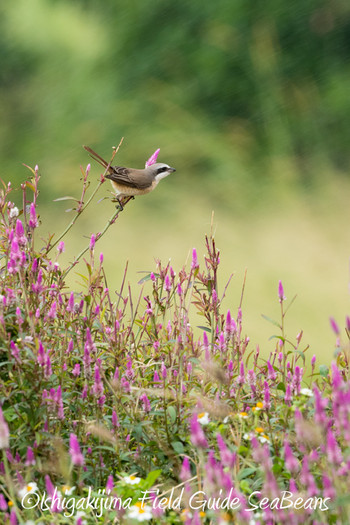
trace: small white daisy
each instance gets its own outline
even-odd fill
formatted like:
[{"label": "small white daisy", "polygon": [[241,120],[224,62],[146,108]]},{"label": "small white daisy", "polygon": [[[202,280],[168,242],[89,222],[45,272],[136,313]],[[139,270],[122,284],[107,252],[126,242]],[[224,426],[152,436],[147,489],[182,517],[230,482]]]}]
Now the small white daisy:
[{"label": "small white daisy", "polygon": [[71,496],[74,491],[76,487],[74,486],[72,487],[68,485],[64,485],[62,488],[62,490],[65,496]]},{"label": "small white daisy", "polygon": [[135,485],[139,483],[141,480],[142,479],[133,475],[131,475],[123,478],[124,482],[131,485]]},{"label": "small white daisy", "polygon": [[38,489],[38,487],[36,483],[34,482],[30,482],[18,491],[18,492],[20,499],[23,499],[24,496],[30,493],[35,493]]},{"label": "small white daisy", "polygon": [[128,517],[135,520],[140,521],[138,522],[148,521],[152,519],[152,516],[151,507],[145,505],[140,502],[139,502],[129,508]]},{"label": "small white daisy", "polygon": [[301,394],[308,397],[312,397],[313,395],[313,391],[311,389],[307,388],[303,388],[300,390],[300,394]]},{"label": "small white daisy", "polygon": [[197,415],[197,420],[201,425],[205,426],[205,425],[209,424],[210,420],[209,418],[209,414],[206,412],[205,412]]}]

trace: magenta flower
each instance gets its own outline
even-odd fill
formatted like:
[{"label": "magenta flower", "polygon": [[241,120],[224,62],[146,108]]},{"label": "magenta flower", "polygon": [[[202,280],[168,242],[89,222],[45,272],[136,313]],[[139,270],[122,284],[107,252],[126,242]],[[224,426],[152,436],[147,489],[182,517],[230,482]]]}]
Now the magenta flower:
[{"label": "magenta flower", "polygon": [[93,393],[96,397],[99,397],[103,395],[104,391],[103,383],[101,379],[101,376],[99,367],[98,363],[95,364],[94,377],[94,384],[92,389]]},{"label": "magenta flower", "polygon": [[204,332],[203,335],[203,347],[205,351],[205,358],[207,361],[210,357],[209,348],[209,342],[208,337],[206,332]]},{"label": "magenta flower", "polygon": [[340,335],[340,331],[338,325],[333,317],[330,317],[329,319],[331,327],[334,333],[339,336]]},{"label": "magenta flower", "polygon": [[286,467],[290,472],[295,473],[298,471],[299,467],[299,463],[297,459],[295,457],[289,444],[287,440],[285,440],[284,445],[284,451],[285,463]]},{"label": "magenta flower", "polygon": [[74,292],[71,292],[68,302],[68,304],[66,308],[67,311],[71,313],[74,311]]},{"label": "magenta flower", "polygon": [[17,525],[18,523],[16,512],[14,509],[12,509],[10,515],[9,524],[12,525]]},{"label": "magenta flower", "polygon": [[107,494],[113,490],[114,486],[113,476],[111,475],[110,474],[107,480],[106,487],[106,492]]},{"label": "magenta flower", "polygon": [[16,227],[15,231],[17,240],[19,245],[23,245],[27,243],[27,239],[24,233],[24,230],[23,225],[20,219],[17,219],[16,223]]},{"label": "magenta flower", "polygon": [[284,291],[283,286],[281,280],[279,282],[278,288],[278,292],[279,302],[281,303],[286,299],[284,295]]},{"label": "magenta flower", "polygon": [[93,251],[95,246],[96,238],[94,234],[92,234],[90,240],[90,251]]},{"label": "magenta flower", "polygon": [[38,219],[37,218],[35,208],[35,204],[33,203],[31,203],[30,208],[30,214],[29,227],[34,228],[38,227],[39,223]]},{"label": "magenta flower", "polygon": [[72,373],[75,377],[78,377],[80,374],[80,364],[78,363],[77,362],[74,366]]},{"label": "magenta flower", "polygon": [[335,465],[339,465],[343,460],[343,458],[341,450],[338,444],[332,431],[329,429],[327,433],[327,446],[326,446],[328,461],[329,459],[330,464]]},{"label": "magenta flower", "polygon": [[158,156],[160,151],[159,147],[151,156],[146,162],[145,164],[145,168],[147,168],[152,165],[156,163],[157,161]]},{"label": "magenta flower", "polygon": [[62,242],[59,242],[57,249],[58,253],[59,254],[63,253],[65,250],[65,245],[64,241],[60,241]]},{"label": "magenta flower", "polygon": [[4,418],[1,406],[0,407],[0,449],[5,449],[9,447],[9,429],[7,424]]},{"label": "magenta flower", "polygon": [[163,379],[165,380],[167,377],[167,370],[165,365],[164,362],[162,362],[161,367],[161,374]]},{"label": "magenta flower", "polygon": [[71,433],[69,442],[70,448],[69,446],[69,451],[73,465],[82,466],[83,466],[85,462],[83,454],[82,455],[78,441],[78,440],[75,434]]},{"label": "magenta flower", "polygon": [[6,500],[3,494],[1,492],[0,494],[0,510],[3,511],[7,511],[8,507]]},{"label": "magenta flower", "polygon": [[28,446],[26,455],[26,459],[25,463],[27,466],[34,465],[36,464],[34,453],[32,448]]},{"label": "magenta flower", "polygon": [[216,438],[217,438],[218,445],[220,453],[221,462],[224,467],[233,468],[235,464],[236,460],[236,455],[235,453],[230,451],[228,447],[226,445],[221,435],[217,434]]},{"label": "magenta flower", "polygon": [[114,428],[117,428],[119,426],[117,413],[115,412],[117,411],[113,410],[112,415],[112,424]]},{"label": "magenta flower", "polygon": [[180,480],[184,482],[191,478],[192,475],[191,472],[190,464],[189,460],[187,456],[185,456],[183,461],[181,470],[179,476]]},{"label": "magenta flower", "polygon": [[207,441],[201,425],[198,421],[198,417],[197,414],[194,414],[190,422],[190,426],[191,440],[193,445],[202,448],[206,448],[208,447],[208,443]]},{"label": "magenta flower", "polygon": [[53,301],[53,302],[48,313],[48,318],[53,319],[55,319],[57,314],[57,305],[56,301]]},{"label": "magenta flower", "polygon": [[151,407],[150,402],[146,394],[144,392],[140,397],[140,401],[142,402],[144,411],[147,413],[151,411]]},{"label": "magenta flower", "polygon": [[191,270],[195,270],[199,268],[198,258],[197,256],[197,252],[195,248],[193,248],[192,255],[192,257]]}]

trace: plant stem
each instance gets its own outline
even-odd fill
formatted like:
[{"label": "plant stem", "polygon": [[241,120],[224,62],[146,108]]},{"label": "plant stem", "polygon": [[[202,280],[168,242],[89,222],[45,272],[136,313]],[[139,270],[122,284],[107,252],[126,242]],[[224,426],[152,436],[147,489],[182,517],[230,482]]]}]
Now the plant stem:
[{"label": "plant stem", "polygon": [[104,172],[102,180],[100,180],[95,189],[92,193],[85,205],[84,206],[82,200],[86,190],[85,183],[87,181],[84,181],[84,184],[82,196],[78,206],[77,212],[70,223],[57,239],[48,249],[46,253],[47,254],[53,249],[70,230],[74,225],[78,218],[87,207],[90,203],[96,194],[100,187],[104,182],[104,176],[107,172],[109,168],[123,141],[123,137],[118,146],[114,150],[110,161]]},{"label": "plant stem", "polygon": [[[99,233],[96,236],[95,242],[96,242],[101,239],[101,238],[106,232],[109,228],[115,222],[118,217],[121,210],[118,208],[107,222],[103,230]],[[74,262],[69,266],[67,270],[63,273],[61,278],[64,279],[71,270],[79,261],[84,254],[88,251],[90,247],[90,242],[78,255]],[[133,197],[129,197],[127,201],[125,202],[123,206],[125,206],[132,198]]]}]

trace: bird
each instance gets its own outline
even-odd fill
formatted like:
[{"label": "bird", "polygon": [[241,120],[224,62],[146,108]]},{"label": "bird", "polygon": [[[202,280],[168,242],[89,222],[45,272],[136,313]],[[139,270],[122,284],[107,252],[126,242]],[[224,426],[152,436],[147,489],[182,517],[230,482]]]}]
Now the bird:
[{"label": "bird", "polygon": [[84,149],[89,153],[92,158],[105,168],[109,172],[104,177],[110,180],[118,202],[122,211],[123,209],[122,199],[125,197],[130,197],[134,198],[137,195],[147,194],[155,189],[161,179],[176,171],[176,169],[169,166],[168,164],[156,162],[149,165],[147,162],[145,169],[136,169],[118,166],[110,166],[108,162],[90,148],[90,147],[83,145]]}]

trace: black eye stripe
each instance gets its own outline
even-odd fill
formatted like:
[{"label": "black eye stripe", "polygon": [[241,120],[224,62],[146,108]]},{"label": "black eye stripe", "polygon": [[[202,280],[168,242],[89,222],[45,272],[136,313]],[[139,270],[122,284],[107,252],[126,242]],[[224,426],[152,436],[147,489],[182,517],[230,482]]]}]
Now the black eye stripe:
[{"label": "black eye stripe", "polygon": [[161,173],[165,171],[167,171],[167,167],[160,167],[162,168],[158,168],[157,173]]}]

